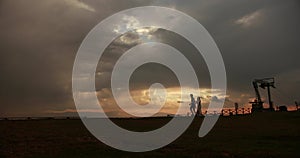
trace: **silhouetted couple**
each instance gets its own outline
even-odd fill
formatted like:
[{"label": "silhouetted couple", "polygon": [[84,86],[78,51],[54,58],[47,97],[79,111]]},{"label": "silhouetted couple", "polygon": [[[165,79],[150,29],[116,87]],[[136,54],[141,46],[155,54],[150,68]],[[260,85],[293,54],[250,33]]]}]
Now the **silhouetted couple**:
[{"label": "silhouetted couple", "polygon": [[[191,115],[193,116],[195,115],[200,116],[202,115],[202,111],[201,98],[199,97],[197,97],[197,101],[195,101],[195,97],[194,99],[193,94],[190,94],[191,100],[190,107]],[[196,104],[197,106],[197,112],[196,109]]]}]

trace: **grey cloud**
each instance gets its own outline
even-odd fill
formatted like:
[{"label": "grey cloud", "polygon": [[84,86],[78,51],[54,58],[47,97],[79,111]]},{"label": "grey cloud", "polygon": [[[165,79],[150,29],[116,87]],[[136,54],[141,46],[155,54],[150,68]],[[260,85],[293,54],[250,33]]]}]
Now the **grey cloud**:
[{"label": "grey cloud", "polygon": [[[57,110],[74,108],[72,99],[71,84],[72,67],[78,47],[88,32],[98,23],[106,17],[122,10],[134,7],[148,5],[157,5],[169,7],[173,7],[190,15],[204,25],[214,38],[222,53],[226,66],[228,76],[229,96],[241,102],[247,102],[247,97],[239,100],[240,94],[248,94],[253,96],[253,92],[250,81],[255,78],[274,76],[278,78],[278,89],[289,95],[288,99],[280,99],[274,98],[279,104],[290,103],[292,99],[300,100],[298,93],[299,81],[298,82],[300,63],[300,47],[299,43],[300,25],[300,3],[296,0],[287,1],[275,0],[262,0],[249,1],[231,0],[227,1],[219,0],[197,0],[147,1],[131,0],[127,1],[95,0],[82,1],[84,7],[75,7],[60,0],[46,0],[42,1],[26,0],[15,1],[4,0],[0,2],[0,51],[0,75],[0,116],[34,114],[49,110]],[[156,40],[172,45],[185,54],[189,58],[197,72],[202,87],[210,87],[208,72],[204,61],[201,56],[197,55],[196,51],[188,42],[172,33],[159,30],[155,34]],[[146,88],[152,82],[162,80],[168,86],[177,86],[177,81],[175,77],[165,78],[165,74],[172,74],[160,66],[153,67],[148,65],[137,71],[132,80],[137,84],[132,88]],[[110,72],[116,59],[124,52],[137,43],[130,45],[125,45],[117,41],[107,49],[108,54],[103,56],[103,60],[97,72],[104,72],[96,77],[97,82],[104,84],[97,87],[99,91],[109,87]],[[257,11],[262,11],[262,15],[256,25],[245,27],[234,22],[239,19]],[[128,37],[135,40],[134,36]],[[156,71],[157,73],[146,73]],[[101,97],[109,97],[105,95]]]}]

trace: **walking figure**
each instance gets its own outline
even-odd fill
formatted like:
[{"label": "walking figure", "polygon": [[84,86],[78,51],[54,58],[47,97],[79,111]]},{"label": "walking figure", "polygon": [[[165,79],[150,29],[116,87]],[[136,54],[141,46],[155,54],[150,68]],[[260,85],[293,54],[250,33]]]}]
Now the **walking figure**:
[{"label": "walking figure", "polygon": [[197,97],[197,116],[202,116],[202,111],[201,98],[199,97]]},{"label": "walking figure", "polygon": [[193,94],[190,94],[191,99],[191,103],[189,104],[190,106],[191,115],[193,116],[196,114],[195,107],[196,109],[196,104],[195,100],[193,96]]}]

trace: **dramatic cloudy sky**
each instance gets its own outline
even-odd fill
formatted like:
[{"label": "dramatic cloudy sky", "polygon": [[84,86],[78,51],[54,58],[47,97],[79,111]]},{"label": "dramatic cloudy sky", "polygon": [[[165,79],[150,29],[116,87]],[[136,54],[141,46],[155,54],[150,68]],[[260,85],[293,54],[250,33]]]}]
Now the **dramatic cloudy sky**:
[{"label": "dramatic cloudy sky", "polygon": [[[299,90],[300,84],[300,3],[296,0],[195,0],[154,0],[150,1],[132,0],[31,0],[0,0],[0,113],[0,117],[13,116],[41,116],[62,115],[76,112],[72,94],[72,69],[77,51],[84,38],[91,29],[105,18],[119,11],[133,7],[153,5],[169,7],[186,13],[198,20],[209,32],[215,40],[222,54],[227,71],[228,83],[228,90],[225,107],[231,107],[235,101],[242,106],[249,107],[248,101],[255,97],[251,82],[254,78],[275,77],[277,89],[272,91],[275,105],[293,105],[295,100],[300,100]],[[218,94],[217,90],[210,91],[210,79],[205,62],[190,43],[175,33],[155,28],[145,28],[134,32],[129,32],[118,38],[107,48],[99,63],[96,75],[96,87],[99,100],[104,106],[107,113],[111,116],[121,116],[126,115],[115,105],[110,88],[110,82],[111,72],[116,61],[126,50],[144,42],[143,39],[156,41],[172,45],[182,52],[191,62],[199,79],[199,84],[203,87],[200,91],[205,104],[212,100],[218,101],[223,96]],[[167,89],[169,101],[160,113],[173,113],[177,108],[178,94],[178,81],[172,72],[165,67],[155,64],[149,64],[141,67],[133,74],[130,84],[132,97],[137,103],[145,104],[149,101],[148,88],[152,83],[161,82]],[[95,112],[87,108],[85,112]],[[263,99],[267,95],[262,91]],[[129,16],[128,22],[132,22]],[[90,99],[87,94],[86,99]]]}]

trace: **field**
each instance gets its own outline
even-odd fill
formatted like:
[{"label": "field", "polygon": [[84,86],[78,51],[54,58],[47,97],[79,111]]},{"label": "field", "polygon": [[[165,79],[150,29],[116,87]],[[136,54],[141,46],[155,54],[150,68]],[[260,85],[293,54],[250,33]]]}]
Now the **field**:
[{"label": "field", "polygon": [[[80,120],[36,120],[14,121],[0,121],[0,157],[35,157],[39,158],[56,157],[167,157],[243,157],[247,158],[254,157],[300,157],[300,112],[267,112],[249,115],[225,117],[221,117],[216,125],[210,133],[205,138],[198,138],[197,134],[200,127],[200,124],[203,118],[196,118],[191,126],[181,137],[171,144],[161,149],[144,153],[133,153],[120,151],[109,147],[95,139],[86,129]],[[130,119],[113,119],[115,123],[125,128],[137,131],[145,131],[157,128],[168,122],[171,118],[151,118],[138,120]]]}]

